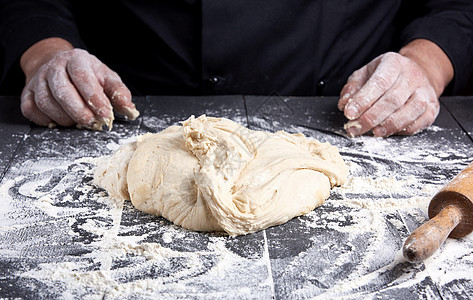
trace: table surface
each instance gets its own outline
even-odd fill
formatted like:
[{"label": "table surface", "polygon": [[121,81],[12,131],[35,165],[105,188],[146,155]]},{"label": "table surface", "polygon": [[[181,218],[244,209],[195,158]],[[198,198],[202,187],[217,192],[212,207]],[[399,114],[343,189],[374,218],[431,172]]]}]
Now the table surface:
[{"label": "table surface", "polygon": [[[447,241],[436,254],[422,263],[409,263],[402,256],[401,246],[410,232],[426,221],[426,210],[431,197],[471,161],[473,141],[473,98],[458,97],[442,98],[440,114],[432,127],[414,136],[395,136],[385,139],[368,136],[348,138],[343,131],[344,116],[336,109],[336,98],[283,97],[274,94],[269,96],[143,97],[134,99],[143,116],[134,121],[117,120],[112,131],[96,132],[67,128],[50,129],[31,126],[20,114],[18,97],[0,97],[0,279],[0,298],[154,298],[158,295],[174,298],[284,299],[331,298],[362,299],[473,298],[473,236]],[[329,142],[338,147],[350,170],[349,180],[344,186],[333,189],[325,204],[306,215],[295,218],[285,224],[245,236],[231,238],[223,234],[192,232],[174,225],[163,218],[145,214],[133,208],[129,201],[122,202],[111,199],[92,183],[93,169],[97,157],[110,154],[133,136],[148,132],[157,132],[190,116],[202,114],[228,118],[256,130],[300,132],[311,138]]]}]

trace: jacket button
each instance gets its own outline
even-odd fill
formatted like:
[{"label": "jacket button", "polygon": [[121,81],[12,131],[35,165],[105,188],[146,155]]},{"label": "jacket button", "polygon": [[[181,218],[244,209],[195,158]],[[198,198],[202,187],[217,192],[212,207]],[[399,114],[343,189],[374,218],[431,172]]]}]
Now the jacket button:
[{"label": "jacket button", "polygon": [[324,80],[320,80],[317,84],[316,90],[316,94],[317,96],[321,96],[323,95],[323,91],[326,85],[326,82]]},{"label": "jacket button", "polygon": [[210,89],[208,90],[213,90],[221,87],[224,82],[224,78],[216,76],[213,76],[209,77],[204,80],[204,84],[205,88]]},{"label": "jacket button", "polygon": [[219,78],[214,76],[215,77],[211,77],[207,79],[208,83],[211,85],[216,85],[219,81],[220,79]]}]

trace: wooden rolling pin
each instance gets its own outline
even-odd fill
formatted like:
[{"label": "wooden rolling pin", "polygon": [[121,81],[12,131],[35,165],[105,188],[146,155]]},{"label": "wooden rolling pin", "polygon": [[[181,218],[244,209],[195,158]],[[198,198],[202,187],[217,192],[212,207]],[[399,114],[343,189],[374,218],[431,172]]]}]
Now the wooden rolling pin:
[{"label": "wooden rolling pin", "polygon": [[473,231],[473,161],[450,182],[434,196],[429,205],[428,213],[430,220],[418,228],[409,236],[404,244],[403,251],[404,257],[408,260],[414,262],[422,261],[429,257],[437,251],[448,236],[454,238],[460,238],[465,236]]}]

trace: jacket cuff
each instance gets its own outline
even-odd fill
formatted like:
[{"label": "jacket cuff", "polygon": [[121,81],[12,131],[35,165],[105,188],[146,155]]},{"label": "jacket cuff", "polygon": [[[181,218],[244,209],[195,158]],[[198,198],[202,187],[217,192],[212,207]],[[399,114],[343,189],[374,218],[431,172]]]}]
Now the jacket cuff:
[{"label": "jacket cuff", "polygon": [[473,67],[473,43],[472,37],[468,35],[455,23],[445,19],[430,17],[426,17],[416,20],[409,24],[403,31],[401,35],[401,42],[403,46],[415,39],[426,39],[431,41],[438,45],[446,54],[452,63],[454,70],[454,78],[447,88],[445,89],[444,94],[458,94],[465,87]]},{"label": "jacket cuff", "polygon": [[83,44],[80,39],[78,31],[70,22],[61,20],[57,18],[51,18],[44,16],[36,16],[30,18],[19,24],[13,29],[9,30],[3,35],[2,40],[5,49],[4,58],[4,67],[2,76],[0,82],[3,80],[12,67],[19,67],[19,60],[21,56],[30,46],[39,41],[47,38],[54,37],[62,38],[71,43],[74,47],[83,48]]}]

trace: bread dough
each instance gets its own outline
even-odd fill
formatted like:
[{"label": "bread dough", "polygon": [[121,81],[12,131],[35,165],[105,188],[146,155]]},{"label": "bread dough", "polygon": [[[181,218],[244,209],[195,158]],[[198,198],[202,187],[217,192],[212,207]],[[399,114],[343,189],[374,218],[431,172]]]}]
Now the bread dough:
[{"label": "bread dough", "polygon": [[228,119],[203,116],[193,117],[181,122],[182,126],[172,126],[161,132],[154,134],[149,133],[138,137],[136,142],[124,145],[112,155],[102,160],[95,169],[94,180],[97,185],[107,190],[110,196],[130,200],[137,209],[163,217],[185,228],[198,231],[224,231],[233,236],[247,234],[286,222],[296,216],[305,214],[322,204],[329,195],[331,187],[343,184],[349,172],[336,147],[329,144],[307,139],[303,134],[290,134],[283,131],[272,133],[250,130]]}]

